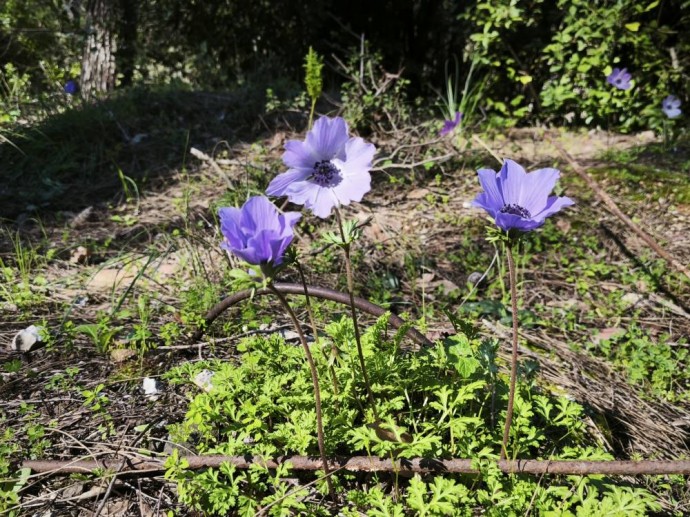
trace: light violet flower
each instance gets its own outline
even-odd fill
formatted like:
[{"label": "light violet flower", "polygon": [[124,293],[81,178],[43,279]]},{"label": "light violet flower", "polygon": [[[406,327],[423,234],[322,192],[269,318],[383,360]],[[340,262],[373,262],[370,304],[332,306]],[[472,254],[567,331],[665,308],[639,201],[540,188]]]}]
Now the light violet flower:
[{"label": "light violet flower", "polygon": [[632,77],[630,73],[628,73],[627,68],[614,68],[611,74],[607,76],[607,82],[612,85],[619,89],[624,90],[628,90],[632,86],[630,82]]},{"label": "light violet flower", "polygon": [[460,124],[463,114],[460,112],[456,112],[454,119],[450,120],[445,120],[443,128],[440,130],[439,135],[444,136],[454,131],[456,127]]},{"label": "light violet flower", "polygon": [[533,230],[543,225],[546,218],[563,208],[575,204],[572,200],[566,197],[549,196],[560,174],[558,170],[550,168],[541,169],[528,173],[518,164],[511,160],[505,160],[501,169],[498,173],[489,169],[480,169],[478,173],[480,182],[484,190],[473,202],[473,206],[485,209],[494,219],[497,226],[505,231],[509,231],[513,229],[525,232]]},{"label": "light violet flower", "polygon": [[296,212],[288,212],[281,214],[272,202],[264,196],[253,196],[239,209],[234,207],[220,208],[219,213],[222,233],[225,241],[220,245],[224,249],[229,251],[250,264],[276,266],[282,263],[286,249],[294,238],[293,228],[302,215]]},{"label": "light violet flower", "polygon": [[662,102],[662,110],[667,117],[671,119],[676,118],[681,115],[682,111],[680,109],[681,101],[677,97],[673,95],[668,95]]},{"label": "light violet flower", "polygon": [[292,203],[303,205],[321,219],[328,217],[335,206],[347,205],[352,201],[359,202],[371,187],[370,171],[376,147],[357,137],[349,138],[348,127],[344,119],[339,117],[331,118],[325,116],[318,119],[307,135],[305,141],[291,140],[286,143],[283,161],[289,169],[272,180],[265,193],[272,196],[287,196]]},{"label": "light violet flower", "polygon": [[79,89],[79,86],[77,82],[73,80],[68,80],[65,84],[63,88],[64,92],[70,95],[74,95],[78,93]]}]

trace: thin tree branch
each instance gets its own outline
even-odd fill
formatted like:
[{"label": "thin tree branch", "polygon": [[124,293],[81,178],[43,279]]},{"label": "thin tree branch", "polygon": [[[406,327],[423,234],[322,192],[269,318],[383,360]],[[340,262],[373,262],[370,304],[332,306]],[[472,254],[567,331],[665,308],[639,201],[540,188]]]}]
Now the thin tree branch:
[{"label": "thin tree branch", "polygon": [[[690,460],[667,461],[655,460],[629,461],[532,460],[496,460],[496,464],[503,473],[523,474],[588,475],[690,475]],[[388,458],[355,456],[329,458],[330,469],[340,469],[356,472],[440,473],[480,474],[480,470],[476,466],[476,459],[435,459],[415,458],[392,461]],[[259,456],[230,456],[210,455],[179,457],[189,464],[189,469],[217,468],[223,463],[229,463],[240,469],[245,469],[257,464],[272,469],[289,462],[294,470],[314,471],[324,468],[320,458],[303,456],[284,456],[270,460]],[[114,469],[120,466],[121,460],[113,459],[104,461],[82,460],[75,461],[29,460],[22,462],[22,468],[28,468],[38,473],[64,474],[77,473],[91,473],[98,469]],[[165,470],[165,459],[153,460],[149,458],[127,462],[131,470],[119,471],[117,477],[151,475],[158,475]]]},{"label": "thin tree branch", "polygon": [[[193,334],[192,341],[199,341],[204,334],[206,330],[225,310],[234,305],[253,296],[262,296],[272,294],[269,289],[260,288],[255,290],[249,289],[235,293],[225,298],[209,310],[205,317],[205,324]],[[336,302],[345,305],[350,305],[349,294],[327,288],[307,286],[308,295],[313,298],[318,298]],[[386,313],[385,309],[359,297],[355,297],[354,302],[357,309],[373,316],[378,317]],[[283,294],[304,295],[305,288],[301,284],[289,283],[274,283],[274,288]],[[433,344],[428,338],[415,329],[409,328],[406,335],[416,343],[422,346],[428,346]],[[389,318],[389,322],[396,330],[407,322],[392,313]]]},{"label": "thin tree branch", "polygon": [[576,161],[563,147],[559,142],[551,139],[551,142],[569,164],[574,171],[582,178],[611,213],[617,217],[673,268],[684,274],[690,279],[690,270],[660,246],[655,239],[646,233],[625,214],[620,209],[610,196],[603,190],[590,174],[585,171]]}]

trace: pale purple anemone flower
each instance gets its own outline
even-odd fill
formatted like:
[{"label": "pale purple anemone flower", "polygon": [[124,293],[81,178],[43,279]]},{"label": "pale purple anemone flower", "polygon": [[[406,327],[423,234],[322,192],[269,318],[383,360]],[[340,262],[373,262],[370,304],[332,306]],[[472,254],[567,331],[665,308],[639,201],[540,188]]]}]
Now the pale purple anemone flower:
[{"label": "pale purple anemone flower", "polygon": [[632,77],[630,73],[628,73],[627,68],[614,68],[610,75],[607,76],[607,82],[612,85],[619,89],[623,90],[627,90],[631,88],[631,84],[630,82]]},{"label": "pale purple anemone flower", "polygon": [[440,130],[439,135],[444,136],[454,131],[456,127],[460,124],[463,114],[460,112],[456,112],[454,119],[444,121],[444,127]]},{"label": "pale purple anemone flower", "polygon": [[68,80],[64,85],[63,89],[65,93],[69,94],[70,95],[75,95],[79,92],[79,87],[78,83],[74,80]]},{"label": "pale purple anemone flower", "polygon": [[288,212],[281,214],[272,202],[264,196],[255,196],[248,199],[241,209],[233,207],[220,208],[219,213],[221,229],[224,239],[221,247],[237,256],[250,264],[276,266],[282,263],[284,254],[294,237],[293,228],[302,215],[296,212]]},{"label": "pale purple anemone flower", "polygon": [[359,202],[371,187],[370,171],[376,147],[357,137],[349,138],[347,122],[341,117],[331,118],[323,116],[316,121],[313,127],[307,134],[305,141],[291,140],[286,143],[282,161],[290,169],[273,179],[267,189],[266,194],[274,196],[287,196],[292,203],[303,205],[321,219],[329,216],[334,206],[347,205],[352,201]]},{"label": "pale purple anemone flower", "polygon": [[668,95],[662,102],[662,110],[668,118],[672,119],[677,117],[681,115],[682,111],[680,109],[681,102],[679,98],[673,95]]},{"label": "pale purple anemone flower", "polygon": [[518,163],[507,159],[498,173],[489,169],[480,169],[478,173],[480,182],[484,190],[473,202],[473,206],[485,209],[494,219],[497,226],[505,231],[509,231],[513,229],[525,232],[533,230],[543,225],[546,218],[563,208],[575,204],[572,200],[566,197],[549,196],[560,174],[558,170],[550,168],[541,169],[528,173]]}]

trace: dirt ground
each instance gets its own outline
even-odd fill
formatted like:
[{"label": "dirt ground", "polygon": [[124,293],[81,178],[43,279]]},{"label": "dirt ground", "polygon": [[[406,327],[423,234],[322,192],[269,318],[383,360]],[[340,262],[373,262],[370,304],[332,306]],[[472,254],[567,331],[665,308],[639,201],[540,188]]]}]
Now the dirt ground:
[{"label": "dirt ground", "polygon": [[[253,144],[236,143],[227,154],[210,159],[190,156],[185,170],[172,171],[165,181],[151,180],[135,199],[113,198],[75,211],[61,210],[38,220],[35,212],[27,211],[8,222],[0,256],[5,264],[12,264],[17,251],[9,236],[40,244],[40,250],[54,249],[54,255],[30,273],[33,290],[41,302],[27,310],[7,299],[0,305],[0,364],[21,360],[17,371],[2,370],[0,381],[0,406],[6,425],[37,459],[135,457],[139,448],[166,451],[167,425],[182,420],[189,397],[185,390],[163,385],[157,397],[144,396],[142,377],[157,377],[176,364],[208,357],[230,358],[235,338],[213,331],[198,344],[181,338],[176,346],[163,346],[157,339],[161,325],[176,319],[182,290],[196,278],[217,279],[228,261],[219,248],[213,213],[215,204],[229,189],[245,193],[248,180],[279,167],[284,140],[300,136],[283,129]],[[559,141],[634,221],[680,263],[690,267],[690,204],[678,201],[678,189],[664,190],[665,178],[650,176],[638,181],[605,174],[606,169],[621,168],[620,155],[657,144],[653,134],[619,135],[536,129],[518,129],[480,139],[420,146],[420,157],[413,152],[395,154],[394,164],[378,161],[372,189],[361,204],[346,207],[345,216],[365,222],[356,278],[362,296],[383,297],[372,285],[372,279],[391,279],[397,286],[387,301],[416,317],[428,306],[425,334],[434,339],[453,329],[439,308],[445,303],[460,305],[467,292],[470,275],[485,272],[494,253],[481,233],[483,213],[469,205],[479,190],[476,167],[499,168],[495,156],[515,159],[529,170],[554,165],[562,170],[562,185],[577,204],[554,223],[562,234],[595,237],[600,247],[590,260],[631,272],[663,264],[640,238],[615,217],[570,168],[551,141]],[[690,283],[667,266],[655,286],[624,284],[615,276],[596,284],[597,292],[620,294],[638,312],[624,311],[616,318],[597,314],[587,307],[588,292],[578,288],[566,269],[548,268],[537,262],[523,265],[524,304],[580,311],[589,331],[526,329],[521,336],[521,356],[538,362],[541,381],[547,389],[567,394],[593,411],[587,426],[606,448],[620,457],[676,458],[686,455],[690,429],[690,405],[683,396],[672,399],[656,396],[631,383],[622,370],[581,345],[634,323],[653,336],[666,335],[681,348],[690,334]],[[26,515],[155,515],[176,505],[174,488],[161,475],[118,480],[99,485],[82,478],[45,474],[29,478],[21,494]],[[80,334],[67,349],[60,333],[66,320],[92,324],[117,304],[132,311],[131,319],[124,318],[114,348],[123,346],[136,318],[136,296],[154,292],[162,309],[150,324],[154,348],[140,361],[97,352],[92,341]],[[25,354],[12,350],[15,334],[32,324],[45,326],[54,338],[50,345]],[[310,284],[344,287],[342,264],[307,267]],[[503,353],[509,349],[509,328],[487,314],[476,321],[486,335],[501,338]],[[314,226],[299,236],[298,245],[306,255],[317,249],[313,241],[330,222],[311,221]],[[84,405],[84,391],[99,390],[107,396],[107,414]],[[658,156],[638,150],[629,163],[654,169]],[[430,148],[439,159],[430,167],[410,167]],[[396,140],[378,143],[381,158],[396,151]],[[460,258],[473,243],[481,253],[464,264]],[[665,168],[682,166],[683,151],[676,151],[676,160]],[[40,424],[44,438],[25,436]],[[210,339],[230,338],[210,347]],[[73,379],[68,372],[79,368]]]}]

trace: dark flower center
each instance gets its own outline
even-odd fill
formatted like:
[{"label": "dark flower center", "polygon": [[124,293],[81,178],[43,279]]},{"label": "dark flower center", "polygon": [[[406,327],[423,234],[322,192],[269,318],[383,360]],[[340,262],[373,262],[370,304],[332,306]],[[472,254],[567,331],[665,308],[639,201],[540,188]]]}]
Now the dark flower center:
[{"label": "dark flower center", "polygon": [[621,78],[617,78],[616,80],[615,78],[615,83],[618,85],[622,84],[623,80]]},{"label": "dark flower center", "polygon": [[525,219],[531,219],[531,213],[525,208],[516,204],[507,204],[500,209],[500,213],[506,213],[519,216]]},{"label": "dark flower center", "polygon": [[311,180],[318,185],[322,187],[333,187],[337,185],[343,180],[339,170],[332,162],[325,160],[315,163]]}]

